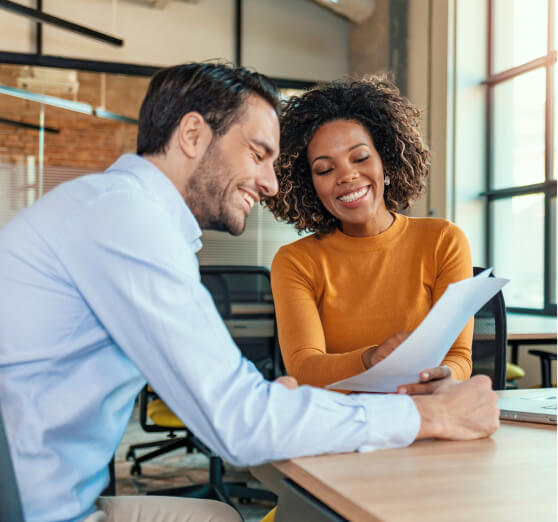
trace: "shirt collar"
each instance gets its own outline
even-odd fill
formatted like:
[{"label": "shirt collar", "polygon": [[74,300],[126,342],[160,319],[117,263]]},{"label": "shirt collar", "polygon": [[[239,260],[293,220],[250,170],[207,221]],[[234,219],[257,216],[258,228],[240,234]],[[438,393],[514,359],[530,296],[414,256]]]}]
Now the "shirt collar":
[{"label": "shirt collar", "polygon": [[202,246],[200,238],[202,233],[198,223],[195,217],[176,188],[166,175],[152,163],[137,154],[125,154],[106,170],[107,174],[118,171],[127,173],[136,176],[144,187],[158,199],[176,221],[183,232],[186,239],[192,246],[195,252],[199,251]]}]

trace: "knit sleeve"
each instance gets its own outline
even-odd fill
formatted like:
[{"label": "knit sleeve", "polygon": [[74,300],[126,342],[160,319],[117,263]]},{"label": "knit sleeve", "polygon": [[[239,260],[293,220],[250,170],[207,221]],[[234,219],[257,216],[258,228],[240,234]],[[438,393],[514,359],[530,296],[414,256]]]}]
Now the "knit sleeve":
[{"label": "knit sleeve", "polygon": [[[472,277],[472,262],[471,253],[468,241],[462,230],[450,222],[441,235],[436,254],[437,264],[437,273],[433,291],[433,303],[437,302],[445,291],[449,284]],[[471,353],[474,319],[471,318],[452,346],[442,363],[450,367],[453,378],[460,380],[465,380],[471,376],[472,368],[472,360]]]},{"label": "knit sleeve", "polygon": [[307,384],[320,387],[357,374],[365,370],[361,355],[368,347],[340,354],[331,354],[326,352],[325,337],[317,305],[317,300],[320,284],[310,261],[297,252],[289,251],[289,246],[280,249],[273,261],[271,272],[271,280],[277,320],[279,341],[283,358],[288,374],[296,378],[300,384]]}]

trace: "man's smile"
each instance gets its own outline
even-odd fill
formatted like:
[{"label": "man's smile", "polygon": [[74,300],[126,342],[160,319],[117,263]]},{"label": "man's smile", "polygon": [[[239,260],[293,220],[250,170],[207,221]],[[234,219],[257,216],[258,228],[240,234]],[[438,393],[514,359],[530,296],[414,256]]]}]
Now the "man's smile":
[{"label": "man's smile", "polygon": [[259,199],[258,197],[246,191],[245,189],[239,188],[240,191],[243,199],[247,204],[250,210]]}]

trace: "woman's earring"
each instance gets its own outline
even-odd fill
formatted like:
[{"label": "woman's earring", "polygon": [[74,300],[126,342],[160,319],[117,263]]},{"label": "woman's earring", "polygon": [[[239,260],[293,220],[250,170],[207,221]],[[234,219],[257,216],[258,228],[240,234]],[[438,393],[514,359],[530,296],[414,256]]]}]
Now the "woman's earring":
[{"label": "woman's earring", "polygon": [[390,176],[385,176],[384,178],[384,182],[385,186],[389,186],[391,181],[390,180]]}]

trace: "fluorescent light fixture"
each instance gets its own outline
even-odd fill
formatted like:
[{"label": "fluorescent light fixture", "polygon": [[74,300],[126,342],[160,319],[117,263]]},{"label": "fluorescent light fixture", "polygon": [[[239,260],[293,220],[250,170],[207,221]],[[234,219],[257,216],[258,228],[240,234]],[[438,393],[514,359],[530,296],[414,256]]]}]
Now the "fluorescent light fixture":
[{"label": "fluorescent light fixture", "polygon": [[97,117],[137,125],[138,120],[109,111],[101,107],[95,108],[86,103],[72,101],[52,96],[30,92],[25,90],[7,86],[0,84],[0,94],[11,96],[42,104]]},{"label": "fluorescent light fixture", "polygon": [[89,115],[93,115],[93,108],[89,104],[67,100],[60,98],[32,92],[12,87],[5,86],[0,83],[0,94],[4,94],[15,97],[39,103]]},{"label": "fluorescent light fixture", "polygon": [[138,120],[106,110],[102,107],[98,107],[94,109],[94,115],[101,118],[109,119],[137,125],[138,124]]}]

